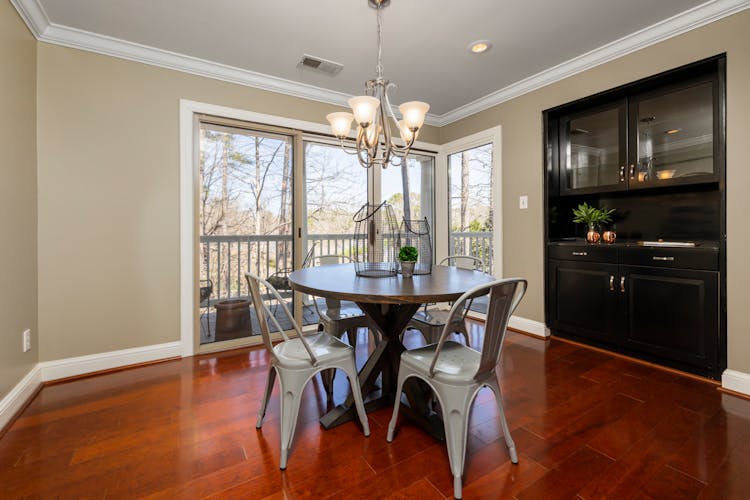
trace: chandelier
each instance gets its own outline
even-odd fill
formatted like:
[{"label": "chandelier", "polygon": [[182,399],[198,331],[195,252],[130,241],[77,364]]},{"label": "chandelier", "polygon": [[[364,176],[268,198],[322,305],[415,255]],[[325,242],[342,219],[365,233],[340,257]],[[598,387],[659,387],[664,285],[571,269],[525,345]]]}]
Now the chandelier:
[{"label": "chandelier", "polygon": [[[382,51],[382,9],[389,4],[391,0],[368,0],[369,5],[377,10],[377,34],[378,52],[375,78],[367,81],[365,85],[365,95],[353,97],[347,101],[353,112],[334,112],[326,116],[331,126],[333,134],[340,140],[341,148],[346,152],[357,156],[360,165],[366,168],[376,165],[387,168],[389,164],[396,166],[405,165],[405,160],[423,125],[430,104],[418,101],[410,101],[400,105],[399,110],[402,116],[400,121],[396,116],[389,101],[388,90],[396,85],[383,78]],[[357,125],[356,149],[346,146],[344,142],[350,131],[354,119]],[[404,144],[400,145],[394,142],[391,122],[395,125]]]}]

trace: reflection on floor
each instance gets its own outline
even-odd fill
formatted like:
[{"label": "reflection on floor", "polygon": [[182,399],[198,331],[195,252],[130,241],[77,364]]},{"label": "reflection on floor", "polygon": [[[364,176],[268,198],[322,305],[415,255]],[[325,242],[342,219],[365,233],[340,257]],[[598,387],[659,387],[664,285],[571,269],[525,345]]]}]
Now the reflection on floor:
[{"label": "reflection on floor", "polygon": [[[368,414],[372,435],[367,439],[353,421],[326,432],[317,421],[329,406],[320,380],[316,377],[305,389],[296,436],[286,472],[279,471],[279,388],[276,384],[263,429],[255,430],[255,421],[268,367],[268,355],[263,349],[245,349],[167,362],[44,387],[0,441],[0,498],[75,498],[133,497],[175,498],[419,498],[423,500],[449,498],[453,488],[445,447],[401,417],[395,442],[384,440],[391,410],[387,408]],[[547,341],[509,332],[498,371],[509,423],[519,452],[520,464],[511,465],[502,437],[494,398],[488,390],[479,391],[470,420],[463,498],[681,498],[747,499],[750,487],[750,401],[719,393],[714,385],[554,339]],[[344,377],[337,376],[334,401],[341,402],[349,389]],[[363,364],[369,347],[362,329],[356,359]],[[481,325],[471,324],[472,341],[477,345],[483,333]],[[416,332],[406,334],[407,348],[423,343]]]}]

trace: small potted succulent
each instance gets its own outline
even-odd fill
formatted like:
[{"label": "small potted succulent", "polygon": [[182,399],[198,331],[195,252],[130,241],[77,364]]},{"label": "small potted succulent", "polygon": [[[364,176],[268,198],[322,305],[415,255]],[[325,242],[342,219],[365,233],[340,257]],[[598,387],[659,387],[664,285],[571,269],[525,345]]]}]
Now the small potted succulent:
[{"label": "small potted succulent", "polygon": [[[587,242],[593,244],[597,243],[601,240],[600,225],[611,223],[612,219],[612,215],[616,209],[607,209],[606,207],[598,208],[591,206],[585,203],[579,204],[577,208],[573,209],[573,223],[586,223],[588,227],[586,237]],[[613,237],[612,242],[615,241]]]},{"label": "small potted succulent", "polygon": [[398,257],[401,265],[401,271],[404,278],[410,278],[413,276],[414,268],[418,258],[418,252],[416,248],[412,246],[404,246],[400,248]]}]

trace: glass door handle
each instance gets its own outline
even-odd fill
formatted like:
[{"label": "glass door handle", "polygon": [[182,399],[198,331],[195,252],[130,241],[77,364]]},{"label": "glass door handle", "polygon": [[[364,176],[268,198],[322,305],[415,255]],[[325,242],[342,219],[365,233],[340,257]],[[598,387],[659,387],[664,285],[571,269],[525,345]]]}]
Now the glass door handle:
[{"label": "glass door handle", "polygon": [[614,285],[614,279],[615,279],[614,275],[611,275],[609,281],[609,287],[610,291],[614,291],[615,290]]},{"label": "glass door handle", "polygon": [[626,179],[625,170],[626,172],[626,167],[623,165],[622,164],[619,168],[619,180],[620,182],[624,182]]},{"label": "glass door handle", "polygon": [[631,179],[634,179],[635,177],[635,164],[630,164],[629,171],[629,175]]},{"label": "glass door handle", "polygon": [[625,278],[623,275],[620,280],[620,291],[621,293],[625,293]]}]

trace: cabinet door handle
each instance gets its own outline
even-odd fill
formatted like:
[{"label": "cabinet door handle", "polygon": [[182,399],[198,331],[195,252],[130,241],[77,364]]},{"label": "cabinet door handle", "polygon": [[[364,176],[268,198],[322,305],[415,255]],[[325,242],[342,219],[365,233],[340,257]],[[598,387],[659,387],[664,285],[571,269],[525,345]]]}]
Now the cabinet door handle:
[{"label": "cabinet door handle", "polygon": [[620,278],[620,291],[621,293],[625,293],[625,278],[624,276]]},{"label": "cabinet door handle", "polygon": [[587,252],[579,252],[573,251],[572,254],[574,256],[587,256]]},{"label": "cabinet door handle", "polygon": [[626,169],[625,165],[621,165],[619,168],[619,180],[620,182],[624,182],[626,179],[626,175],[625,173]]},{"label": "cabinet door handle", "polygon": [[614,279],[615,279],[614,275],[611,275],[609,281],[609,287],[610,291],[614,291],[615,290],[614,285]]},{"label": "cabinet door handle", "polygon": [[652,260],[657,261],[673,261],[676,259],[672,256],[654,256],[653,255]]},{"label": "cabinet door handle", "polygon": [[631,179],[634,179],[635,177],[635,164],[631,164],[629,168],[629,175]]}]

